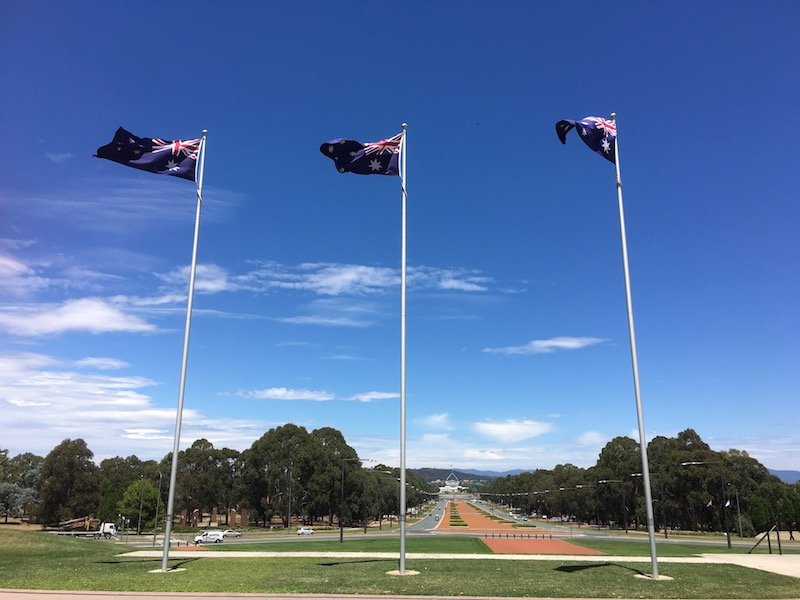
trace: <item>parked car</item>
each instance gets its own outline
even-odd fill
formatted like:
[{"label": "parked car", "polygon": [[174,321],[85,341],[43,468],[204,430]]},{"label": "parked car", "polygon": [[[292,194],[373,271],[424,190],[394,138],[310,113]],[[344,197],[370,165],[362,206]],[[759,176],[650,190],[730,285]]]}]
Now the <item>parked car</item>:
[{"label": "parked car", "polygon": [[205,531],[198,535],[194,537],[194,544],[209,543],[221,543],[224,541],[224,537],[223,532],[219,531]]},{"label": "parked car", "polygon": [[314,534],[314,530],[312,528],[308,527],[300,527],[297,531],[298,536],[299,535],[310,535]]},{"label": "parked car", "polygon": [[241,532],[235,530],[227,529],[222,532],[223,537],[239,537],[241,536]]}]

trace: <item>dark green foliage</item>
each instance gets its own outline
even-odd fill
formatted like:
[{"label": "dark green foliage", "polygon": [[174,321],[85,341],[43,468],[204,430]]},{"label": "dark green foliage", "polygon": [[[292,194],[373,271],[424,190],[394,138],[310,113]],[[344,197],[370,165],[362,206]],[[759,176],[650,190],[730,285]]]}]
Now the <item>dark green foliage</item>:
[{"label": "dark green foliage", "polygon": [[43,524],[54,524],[63,520],[93,515],[98,505],[100,477],[98,468],[92,461],[93,454],[82,439],[73,440],[67,439],[54,448],[43,460],[39,484],[40,501],[37,510],[37,516]]},{"label": "dark green foliage", "polygon": [[[741,515],[742,532],[746,537],[765,531],[780,522],[783,529],[797,529],[800,521],[800,484],[788,485],[783,483],[756,460],[743,451],[714,452],[693,429],[686,429],[673,438],[658,436],[647,445],[655,523],[658,529],[701,531],[722,531],[727,525],[733,535],[738,534]],[[617,436],[602,449],[595,466],[584,469],[569,464],[494,480],[484,490],[488,498],[519,508],[524,512],[550,516],[561,515],[570,520],[616,527],[645,528],[646,520],[640,449],[636,440]],[[687,465],[681,463],[704,463]]]}]

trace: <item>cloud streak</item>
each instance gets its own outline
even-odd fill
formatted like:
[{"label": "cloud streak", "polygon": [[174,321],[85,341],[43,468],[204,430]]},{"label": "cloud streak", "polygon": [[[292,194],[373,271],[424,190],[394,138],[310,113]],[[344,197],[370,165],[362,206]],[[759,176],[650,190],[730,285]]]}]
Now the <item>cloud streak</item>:
[{"label": "cloud streak", "polygon": [[495,347],[484,348],[482,352],[510,355],[520,355],[543,354],[551,353],[564,350],[576,350],[599,344],[606,341],[605,339],[592,337],[555,337],[550,339],[538,340],[533,340],[525,344],[517,346]]},{"label": "cloud streak", "polygon": [[240,391],[235,395],[247,398],[270,400],[295,401],[314,401],[318,402],[325,401],[329,401],[335,399],[335,395],[329,392],[324,391],[301,389],[294,389],[282,387],[273,387],[258,390]]},{"label": "cloud streak", "polygon": [[29,310],[0,311],[0,328],[14,335],[32,337],[62,334],[66,332],[85,332],[96,334],[114,332],[129,332],[136,333],[157,331],[155,326],[135,316],[127,314],[101,298],[85,298],[74,300],[68,300],[56,307],[39,307]]},{"label": "cloud streak", "polygon": [[486,420],[473,423],[472,430],[477,434],[502,443],[516,443],[528,439],[542,435],[552,430],[552,425],[548,423],[531,420],[521,420],[511,419],[503,421],[492,421]]}]

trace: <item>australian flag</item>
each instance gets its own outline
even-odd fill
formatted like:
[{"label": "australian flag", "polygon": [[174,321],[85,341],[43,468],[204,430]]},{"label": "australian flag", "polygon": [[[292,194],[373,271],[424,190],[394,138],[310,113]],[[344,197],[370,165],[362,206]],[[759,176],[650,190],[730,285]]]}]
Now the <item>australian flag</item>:
[{"label": "australian flag", "polygon": [[140,138],[120,127],[116,132],[111,143],[97,149],[96,157],[107,159],[124,165],[158,174],[170,175],[195,181],[195,171],[201,139],[183,140],[168,140],[157,138]]},{"label": "australian flag", "polygon": [[575,128],[587,146],[611,162],[616,163],[615,145],[616,133],[616,121],[597,117],[589,116],[581,120],[559,120],[555,126],[557,135],[562,144],[566,144],[566,135],[571,129]]},{"label": "australian flag", "polygon": [[322,144],[320,148],[322,154],[333,160],[337,170],[342,173],[348,172],[366,175],[374,174],[399,176],[399,155],[403,132],[390,138],[376,142],[363,144],[357,141],[339,138]]}]

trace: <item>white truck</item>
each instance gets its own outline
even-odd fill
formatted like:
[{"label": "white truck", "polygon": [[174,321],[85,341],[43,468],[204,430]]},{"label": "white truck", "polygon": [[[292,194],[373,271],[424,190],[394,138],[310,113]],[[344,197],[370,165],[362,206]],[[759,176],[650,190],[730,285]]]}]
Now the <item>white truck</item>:
[{"label": "white truck", "polygon": [[80,537],[89,537],[97,539],[103,538],[108,539],[113,537],[117,537],[118,533],[117,529],[114,523],[106,522],[102,522],[97,530],[88,530],[60,531],[52,532],[58,535],[64,535]]},{"label": "white truck", "polygon": [[117,530],[115,524],[107,522],[103,522],[97,531],[87,532],[87,534],[92,534],[96,538],[102,538],[109,539],[117,536]]}]

